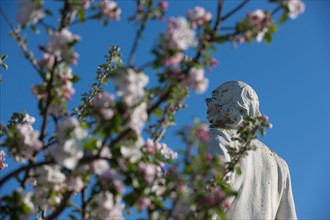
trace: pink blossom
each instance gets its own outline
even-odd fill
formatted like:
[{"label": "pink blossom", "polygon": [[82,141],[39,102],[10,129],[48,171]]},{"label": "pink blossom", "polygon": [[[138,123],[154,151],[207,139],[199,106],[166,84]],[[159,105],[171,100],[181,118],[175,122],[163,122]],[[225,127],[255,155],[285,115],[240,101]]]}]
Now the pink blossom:
[{"label": "pink blossom", "polygon": [[209,127],[206,125],[205,124],[201,124],[198,129],[197,132],[197,136],[200,140],[205,142],[209,140],[210,138]]},{"label": "pink blossom", "polygon": [[205,9],[199,6],[197,6],[193,9],[188,10],[188,14],[187,15],[188,19],[192,22],[192,25],[194,28],[198,26],[202,26],[210,22],[212,18],[212,14],[210,12],[206,12]]},{"label": "pink blossom", "polygon": [[151,139],[147,139],[145,146],[146,152],[149,154],[154,154],[156,151],[156,145]]},{"label": "pink blossom", "polygon": [[191,68],[189,72],[189,77],[187,81],[187,86],[196,91],[196,93],[203,93],[208,87],[208,79],[206,78],[204,78],[204,70],[205,69],[193,67],[195,68]]},{"label": "pink blossom", "polygon": [[101,192],[95,196],[95,201],[97,205],[97,207],[93,210],[96,216],[97,216],[101,219],[111,219],[122,220],[124,219],[122,213],[124,206],[123,204],[120,204],[120,198],[118,197],[115,198],[113,194],[108,191],[104,191],[106,192]]},{"label": "pink blossom", "polygon": [[80,177],[76,177],[70,176],[68,179],[67,177],[66,184],[69,190],[74,192],[77,193],[81,191],[84,186],[84,184],[81,178]]},{"label": "pink blossom", "polygon": [[207,161],[212,162],[214,159],[213,155],[210,153],[209,152],[205,152],[205,156],[207,160]]},{"label": "pink blossom", "polygon": [[111,183],[110,184],[117,192],[122,193],[124,192],[125,187],[124,182],[125,178],[121,173],[114,169],[108,169],[100,176]]},{"label": "pink blossom", "polygon": [[97,111],[99,111],[101,115],[104,119],[109,120],[114,116],[114,110],[112,109],[112,105],[114,105],[115,99],[114,95],[110,94],[105,92],[106,93],[99,93],[96,98],[94,102],[95,108],[96,106]]},{"label": "pink blossom", "polygon": [[174,66],[178,64],[183,60],[184,56],[184,54],[180,52],[178,53],[177,53],[174,55],[170,57],[165,57],[163,63],[166,65],[170,66]]},{"label": "pink blossom", "polygon": [[164,34],[164,38],[166,42],[166,45],[169,49],[174,50],[185,50],[192,46],[195,42],[195,32],[190,28],[188,23],[186,19],[183,17],[173,18],[173,17],[169,19],[166,32]]},{"label": "pink blossom", "polygon": [[250,25],[260,30],[262,27],[264,22],[267,17],[267,15],[263,10],[259,9],[258,9],[253,12],[247,14],[248,21]]},{"label": "pink blossom", "polygon": [[172,159],[172,160],[176,159],[178,155],[177,152],[175,152],[164,143],[156,143],[156,147],[159,152],[163,155],[165,159]]},{"label": "pink blossom", "polygon": [[118,20],[120,19],[121,10],[117,5],[117,3],[110,0],[102,0],[102,3],[100,8],[100,12],[108,17],[108,18]]},{"label": "pink blossom", "polygon": [[41,149],[42,147],[42,143],[39,139],[39,132],[34,130],[30,124],[17,124],[16,127],[18,138],[18,145],[19,145],[15,150],[15,160],[23,162],[28,158],[32,156],[33,153]]},{"label": "pink blossom", "polygon": [[145,92],[144,87],[148,84],[149,80],[149,77],[142,72],[137,72],[133,69],[129,68],[127,71],[114,78],[114,82],[117,90],[117,94],[121,97],[122,97],[125,103],[130,106],[136,105],[138,101],[144,96]]},{"label": "pink blossom", "polygon": [[208,193],[201,199],[200,203],[204,205],[205,206],[214,206],[220,204],[224,197],[224,195],[221,189],[217,186],[211,188],[209,193]]},{"label": "pink blossom", "polygon": [[78,35],[74,35],[66,28],[63,29],[55,32],[51,35],[49,40],[48,41],[48,47],[49,53],[54,55],[58,57],[60,59],[64,58],[65,59],[71,56],[73,56],[69,48],[70,48],[70,44],[76,41],[80,40],[80,38]]},{"label": "pink blossom", "polygon": [[156,174],[156,170],[157,170],[155,165],[150,163],[146,163],[140,162],[142,163],[139,163],[138,167],[139,171],[143,173],[144,175],[144,179],[147,183],[151,184],[150,183],[153,181]]},{"label": "pink blossom", "polygon": [[51,145],[49,150],[56,162],[58,164],[72,170],[77,166],[78,162],[83,156],[84,153],[81,141],[87,136],[87,132],[81,128],[79,123],[77,119],[70,117],[72,118],[67,118],[62,121],[58,126],[56,130],[57,130],[57,140],[59,141]]},{"label": "pink blossom", "polygon": [[262,118],[261,118],[263,122],[267,122],[269,119],[270,118],[266,115],[263,115]]},{"label": "pink blossom", "polygon": [[269,123],[268,128],[271,129],[273,128],[273,124],[271,123]]},{"label": "pink blossom", "polygon": [[92,0],[82,0],[82,7],[83,5],[84,9],[88,9],[90,7],[91,1]]},{"label": "pink blossom", "polygon": [[71,96],[75,93],[75,89],[73,88],[72,83],[71,81],[67,81],[65,85],[64,86],[64,94],[63,94],[65,99],[70,100],[72,100],[72,97]]},{"label": "pink blossom", "polygon": [[7,165],[4,161],[5,161],[5,155],[6,155],[4,151],[2,150],[0,150],[0,170],[2,170],[7,167],[8,167],[8,163]]},{"label": "pink blossom", "polygon": [[141,211],[147,208],[148,208],[151,203],[151,202],[150,198],[146,197],[143,197],[141,198],[137,201],[138,209]]},{"label": "pink blossom", "polygon": [[158,4],[160,8],[164,11],[167,10],[168,6],[168,2],[166,1],[160,1],[162,2],[158,2],[160,3]]},{"label": "pink blossom", "polygon": [[142,102],[142,103],[133,109],[133,111],[130,116],[129,124],[128,124],[130,128],[136,132],[138,134],[140,134],[143,127],[148,118],[147,109],[147,104],[144,102]]},{"label": "pink blossom", "polygon": [[44,53],[43,56],[44,57],[40,60],[39,61],[39,65],[44,68],[51,69],[53,68],[55,61],[55,56],[48,53]]},{"label": "pink blossom", "polygon": [[19,24],[24,25],[30,23],[33,25],[34,25],[44,18],[45,14],[46,13],[39,8],[34,2],[35,1],[29,1],[23,0],[18,3],[20,9],[16,16],[16,20],[17,20]]},{"label": "pink blossom", "polygon": [[35,123],[36,119],[28,114],[29,113],[26,113],[24,118],[23,121],[24,122],[28,124],[29,125],[31,125]]},{"label": "pink blossom", "polygon": [[298,0],[287,0],[283,2],[286,3],[288,8],[289,12],[288,14],[291,19],[296,19],[300,14],[304,13],[305,9],[305,5],[302,1]]},{"label": "pink blossom", "polygon": [[219,61],[217,59],[213,58],[212,57],[210,65],[213,67],[217,66],[219,63]]}]

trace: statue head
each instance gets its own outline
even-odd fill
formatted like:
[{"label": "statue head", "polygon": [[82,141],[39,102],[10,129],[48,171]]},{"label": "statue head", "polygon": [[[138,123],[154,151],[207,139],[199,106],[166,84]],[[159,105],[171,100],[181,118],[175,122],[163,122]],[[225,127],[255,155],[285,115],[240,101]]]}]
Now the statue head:
[{"label": "statue head", "polygon": [[215,127],[220,128],[230,128],[234,129],[238,127],[243,120],[243,117],[247,115],[253,117],[261,115],[259,108],[259,101],[258,97],[256,93],[250,86],[243,82],[239,81],[229,81],[221,85],[212,91],[212,97],[205,100],[208,108],[207,111],[207,118],[210,123]]}]

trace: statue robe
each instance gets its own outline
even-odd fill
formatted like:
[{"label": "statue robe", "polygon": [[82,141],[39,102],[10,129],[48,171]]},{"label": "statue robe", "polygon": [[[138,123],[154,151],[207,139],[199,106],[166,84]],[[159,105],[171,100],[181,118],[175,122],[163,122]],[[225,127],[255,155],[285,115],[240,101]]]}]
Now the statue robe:
[{"label": "statue robe", "polygon": [[[230,175],[230,183],[233,189],[238,192],[238,197],[233,198],[230,209],[226,212],[228,219],[247,220],[252,220],[293,219],[297,219],[291,186],[289,169],[286,162],[259,140],[255,140],[251,143],[257,148],[254,150],[248,151],[248,155],[242,158],[240,165],[243,174],[239,175],[234,173]],[[230,161],[230,156],[227,151],[227,146],[232,146],[236,143],[230,139],[236,134],[236,130],[210,128],[211,138],[207,145],[207,150],[213,155],[221,155],[225,162]]]}]

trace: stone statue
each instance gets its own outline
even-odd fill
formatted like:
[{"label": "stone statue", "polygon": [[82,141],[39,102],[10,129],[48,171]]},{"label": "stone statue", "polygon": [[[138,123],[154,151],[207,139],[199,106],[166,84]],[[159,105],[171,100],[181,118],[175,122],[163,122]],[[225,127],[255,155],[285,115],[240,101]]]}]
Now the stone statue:
[{"label": "stone statue", "polygon": [[[248,152],[248,155],[243,158],[240,164],[242,175],[230,174],[229,182],[234,190],[238,191],[238,196],[230,202],[230,207],[227,211],[227,215],[228,219],[250,220],[253,219],[267,220],[276,219],[297,219],[295,209],[291,186],[289,169],[285,161],[261,142],[259,140],[255,140],[251,143],[257,148]],[[213,155],[221,155],[224,161],[227,162],[231,159],[226,147],[229,146],[238,146],[232,139],[236,134],[236,130],[242,121],[244,116],[248,115],[253,117],[261,115],[259,109],[259,101],[256,93],[250,86],[240,81],[229,81],[216,88],[212,93],[212,97],[206,99],[207,107],[207,116],[208,120],[211,124],[210,128],[211,138],[207,145],[207,150]]]}]

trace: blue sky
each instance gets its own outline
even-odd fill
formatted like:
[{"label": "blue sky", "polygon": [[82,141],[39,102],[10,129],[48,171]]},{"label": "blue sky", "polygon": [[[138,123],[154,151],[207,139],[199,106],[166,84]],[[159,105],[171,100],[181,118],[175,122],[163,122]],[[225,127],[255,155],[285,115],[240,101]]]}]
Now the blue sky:
[{"label": "blue sky", "polygon": [[[268,45],[264,43],[242,44],[235,49],[229,44],[219,47],[214,55],[221,64],[206,76],[210,79],[209,89],[203,95],[197,95],[192,91],[187,101],[189,108],[177,114],[177,126],[170,128],[166,136],[167,143],[174,148],[181,147],[181,143],[172,133],[182,125],[191,124],[194,116],[206,121],[206,107],[203,100],[210,96],[210,92],[219,85],[230,80],[241,80],[251,85],[256,91],[260,100],[260,108],[262,113],[268,115],[274,126],[262,140],[267,145],[284,158],[289,165],[298,219],[329,219],[329,75],[329,1],[317,0],[304,1],[307,10],[295,20],[290,20],[279,27],[279,31],[275,34],[272,44]],[[77,25],[71,28],[72,32],[81,35],[81,42],[76,46],[76,51],[80,53],[79,64],[73,70],[81,76],[81,80],[76,87],[76,93],[70,107],[73,107],[79,103],[80,96],[94,79],[97,65],[103,63],[109,44],[115,44],[121,46],[124,61],[127,62],[128,54],[135,34],[136,26],[127,22],[127,17],[134,13],[134,3],[130,1],[117,1],[122,10],[121,22],[111,22],[106,28],[99,22],[90,22],[83,26]],[[1,18],[1,29],[0,54],[5,53],[9,55],[6,63],[10,66],[8,71],[1,70],[3,81],[0,85],[1,97],[1,122],[7,122],[12,112],[16,111],[22,112],[26,109],[31,115],[38,116],[35,99],[31,92],[32,86],[41,81],[28,62],[22,58],[20,50],[8,34],[8,27]],[[166,26],[165,22],[151,22],[143,36],[136,58],[137,67],[150,59],[150,50],[155,42],[155,38]],[[174,16],[184,15],[188,9],[196,5],[205,7],[208,11],[215,12],[216,1],[212,0],[204,1],[169,1],[169,15]],[[229,26],[237,19],[244,17],[247,12],[260,8],[270,7],[263,1],[254,0],[238,14],[228,21],[224,26]],[[1,8],[13,22],[16,12],[16,1],[10,0],[6,1],[1,0]],[[37,46],[46,42],[45,36],[36,36],[28,31],[29,46],[35,50]],[[228,11],[241,1],[225,2],[224,10]],[[59,5],[46,1],[46,8],[52,8]],[[10,189],[6,185],[1,191]],[[11,165],[12,161],[9,157],[8,161]],[[37,52],[36,57],[41,57]]]}]

